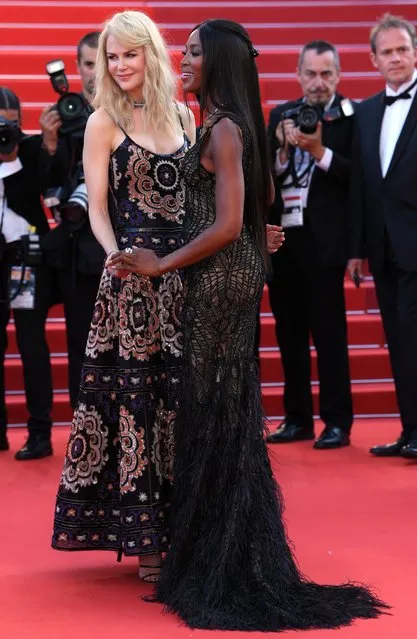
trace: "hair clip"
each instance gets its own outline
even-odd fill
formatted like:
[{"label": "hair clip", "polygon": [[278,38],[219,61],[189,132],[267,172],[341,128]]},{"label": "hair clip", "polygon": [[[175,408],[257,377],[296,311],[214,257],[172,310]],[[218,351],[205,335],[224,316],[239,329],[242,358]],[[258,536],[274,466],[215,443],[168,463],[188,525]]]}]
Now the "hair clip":
[{"label": "hair clip", "polygon": [[252,57],[258,57],[259,55],[259,51],[252,46],[254,45],[250,45],[249,50]]}]

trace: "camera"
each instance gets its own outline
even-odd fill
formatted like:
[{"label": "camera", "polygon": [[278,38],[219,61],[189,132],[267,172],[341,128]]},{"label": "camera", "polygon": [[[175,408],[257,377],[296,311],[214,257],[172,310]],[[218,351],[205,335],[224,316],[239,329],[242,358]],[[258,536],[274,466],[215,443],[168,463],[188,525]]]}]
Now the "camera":
[{"label": "camera", "polygon": [[302,104],[295,108],[289,109],[282,114],[281,120],[290,119],[294,120],[295,125],[299,127],[301,132],[307,134],[312,134],[316,131],[319,121],[334,122],[352,116],[354,112],[354,107],[352,102],[348,99],[343,99],[339,106],[333,107],[325,111],[321,105],[314,105]]},{"label": "camera", "polygon": [[69,196],[62,186],[52,187],[47,190],[44,197],[44,205],[52,210],[56,222],[65,221],[77,224],[86,218],[88,210],[88,199],[86,186],[82,169],[80,164],[77,177],[77,186],[71,192]]},{"label": "camera", "polygon": [[60,96],[57,103],[56,108],[62,120],[63,124],[60,130],[61,135],[70,134],[74,134],[80,131],[82,136],[88,119],[91,112],[91,108],[80,94],[69,91],[69,86],[65,71],[64,62],[59,59],[50,61],[46,65],[46,69],[49,76],[53,88]]},{"label": "camera", "polygon": [[0,154],[7,155],[11,153],[19,143],[22,137],[22,133],[17,122],[9,120],[1,115],[0,117]]}]

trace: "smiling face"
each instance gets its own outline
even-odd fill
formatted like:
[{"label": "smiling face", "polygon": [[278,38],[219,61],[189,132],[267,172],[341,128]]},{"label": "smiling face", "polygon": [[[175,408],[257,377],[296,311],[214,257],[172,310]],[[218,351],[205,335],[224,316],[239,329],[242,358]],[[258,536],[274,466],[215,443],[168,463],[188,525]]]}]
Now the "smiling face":
[{"label": "smiling face", "polygon": [[181,62],[181,78],[183,87],[185,92],[197,94],[201,92],[201,87],[203,60],[203,52],[198,30],[194,30],[188,38],[183,54],[184,56]]},{"label": "smiling face", "polygon": [[143,98],[143,90],[146,62],[145,55],[143,47],[135,48],[130,48],[125,46],[116,39],[113,35],[109,35],[106,45],[106,49],[108,68],[110,74],[118,86],[130,96],[134,101],[141,101]]},{"label": "smiling face", "polygon": [[413,45],[410,35],[405,29],[393,28],[380,32],[377,36],[375,44],[376,48],[375,53],[371,53],[371,61],[384,78],[387,83],[393,90],[397,90],[401,85],[411,80],[414,72],[416,61],[416,50]]}]

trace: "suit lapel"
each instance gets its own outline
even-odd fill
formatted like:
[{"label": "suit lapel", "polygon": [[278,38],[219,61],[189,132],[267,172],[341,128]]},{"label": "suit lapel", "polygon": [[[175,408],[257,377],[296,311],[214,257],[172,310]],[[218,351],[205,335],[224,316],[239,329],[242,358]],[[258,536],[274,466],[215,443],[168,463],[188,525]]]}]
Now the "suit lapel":
[{"label": "suit lapel", "polygon": [[380,156],[380,140],[382,123],[385,107],[383,100],[384,93],[380,93],[375,97],[376,102],[375,109],[372,113],[372,117],[367,124],[367,128],[371,131],[370,139],[372,140],[372,146],[371,156],[376,159],[372,164],[375,168],[379,180],[382,180],[382,170]]},{"label": "suit lapel", "polygon": [[385,177],[388,177],[400,159],[415,129],[417,121],[417,92],[414,97],[413,101],[401,132],[396,145],[394,151],[387,173]]}]

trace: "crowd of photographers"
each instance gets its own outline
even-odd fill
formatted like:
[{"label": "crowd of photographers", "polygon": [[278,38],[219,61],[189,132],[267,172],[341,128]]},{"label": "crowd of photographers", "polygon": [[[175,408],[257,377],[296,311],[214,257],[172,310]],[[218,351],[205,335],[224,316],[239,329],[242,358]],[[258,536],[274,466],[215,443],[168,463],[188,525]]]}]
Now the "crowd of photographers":
[{"label": "crowd of photographers", "polygon": [[[348,354],[344,280],[347,265],[356,287],[360,285],[364,247],[372,245],[374,231],[379,238],[382,252],[378,258],[369,255],[386,332],[403,429],[396,443],[372,448],[373,455],[417,457],[417,396],[413,390],[417,379],[417,263],[402,259],[402,247],[415,233],[398,183],[390,175],[392,161],[398,162],[397,146],[406,144],[413,132],[409,121],[417,108],[416,39],[415,29],[408,21],[386,15],[371,32],[371,60],[388,84],[385,93],[356,105],[336,91],[340,78],[340,58],[334,45],[319,39],[302,47],[296,71],[303,95],[298,100],[279,105],[270,114],[268,132],[277,193],[271,220],[285,228],[286,242],[272,258],[272,273],[267,284],[285,378],[284,400],[285,420],[267,439],[271,444],[315,439],[311,379],[310,335],[317,351],[320,415],[325,427],[313,444],[316,449],[349,446],[353,415]],[[22,359],[29,420],[27,442],[16,454],[17,459],[33,459],[52,454],[51,439],[52,377],[45,331],[46,316],[52,303],[63,302],[67,331],[70,401],[75,407],[86,340],[104,259],[103,251],[94,238],[88,220],[88,205],[82,166],[83,132],[92,107],[98,32],[86,34],[77,47],[77,64],[82,83],[82,94],[69,93],[62,61],[54,61],[46,66],[55,90],[61,94],[57,104],[43,110],[40,121],[42,136],[26,136],[20,133],[20,106],[17,97],[7,89],[0,89],[0,339],[2,364],[7,346],[6,327],[13,307],[18,345]],[[0,368],[0,451],[8,448],[3,364]],[[51,231],[41,203],[41,193],[57,224]],[[405,132],[399,128],[394,135],[386,123],[390,117],[402,120]],[[378,194],[382,189],[397,217],[393,222]],[[417,193],[407,184],[409,205],[417,214]],[[413,144],[410,157],[401,160],[414,167],[417,145]],[[368,168],[381,164],[380,175],[368,175]]]}]

